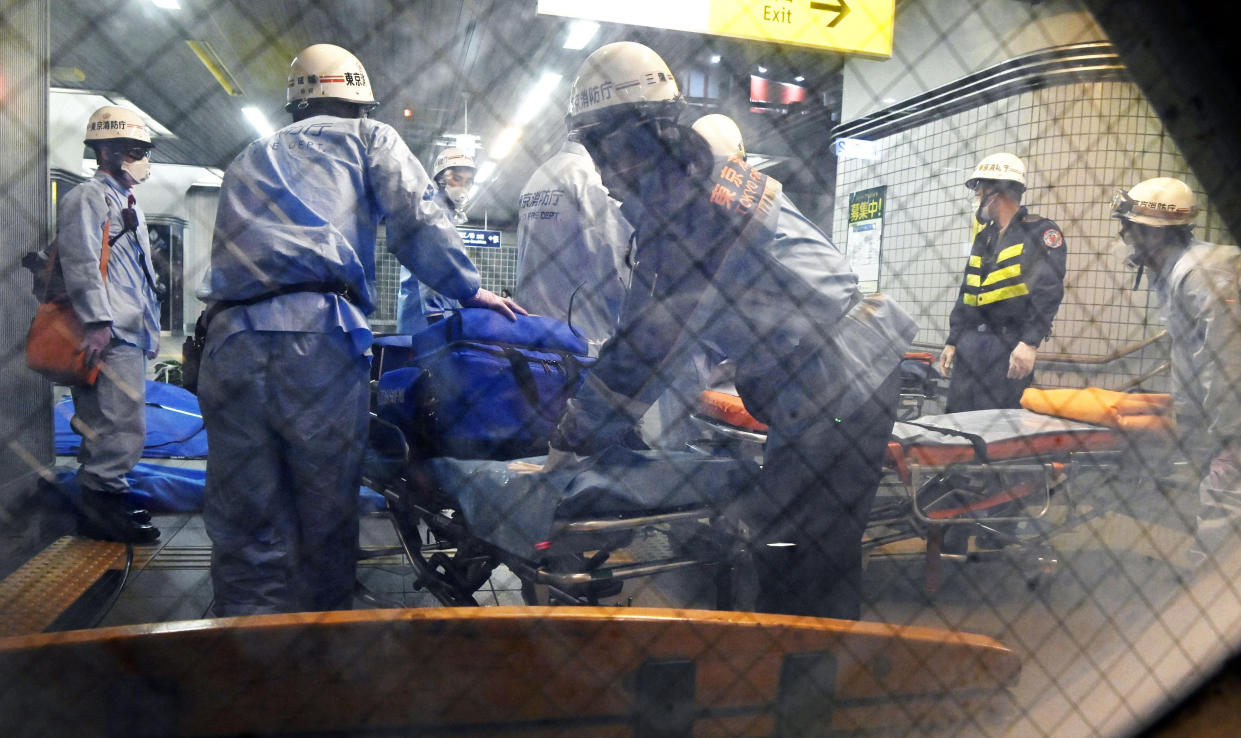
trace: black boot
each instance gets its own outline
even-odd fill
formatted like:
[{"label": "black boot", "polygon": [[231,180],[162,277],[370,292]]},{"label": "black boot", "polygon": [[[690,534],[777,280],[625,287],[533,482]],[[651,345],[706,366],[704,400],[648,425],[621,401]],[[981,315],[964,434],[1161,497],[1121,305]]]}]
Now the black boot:
[{"label": "black boot", "polygon": [[152,525],[149,510],[135,507],[127,502],[123,494],[93,491],[84,488],[76,511],[78,519],[78,531],[80,535],[101,540],[138,544],[149,544],[159,539],[160,531]]}]

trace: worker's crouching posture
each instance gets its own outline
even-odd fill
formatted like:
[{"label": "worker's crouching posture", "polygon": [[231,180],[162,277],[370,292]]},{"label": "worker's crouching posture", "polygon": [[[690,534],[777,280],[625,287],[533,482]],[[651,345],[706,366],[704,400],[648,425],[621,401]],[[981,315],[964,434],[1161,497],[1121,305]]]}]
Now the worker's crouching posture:
[{"label": "worker's crouching posture", "polygon": [[586,60],[574,85],[569,119],[636,233],[634,278],[624,304],[618,333],[605,344],[583,390],[571,402],[553,440],[551,466],[621,441],[669,376],[668,369],[699,339],[709,340],[738,362],[736,385],[748,409],[770,427],[760,488],[747,496],[741,512],[752,531],[751,541],[760,576],[759,611],[851,618],[860,617],[861,537],[875,494],[898,397],[897,366],[917,327],[897,304],[880,296],[863,297],[840,251],[782,195],[779,183],[739,161],[713,157],[706,141],[687,126],[677,125],[683,102],[668,67],[656,53],[641,44],[622,42],[601,47]]}]

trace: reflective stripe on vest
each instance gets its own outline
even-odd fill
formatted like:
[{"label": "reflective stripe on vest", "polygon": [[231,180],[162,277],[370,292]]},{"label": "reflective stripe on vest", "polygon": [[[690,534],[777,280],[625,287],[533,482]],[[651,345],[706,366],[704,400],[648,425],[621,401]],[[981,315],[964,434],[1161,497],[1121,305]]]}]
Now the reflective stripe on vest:
[{"label": "reflective stripe on vest", "polygon": [[1021,264],[1019,263],[993,271],[982,281],[981,286],[987,286],[1005,280],[1021,276]]},{"label": "reflective stripe on vest", "polygon": [[981,306],[1017,297],[1024,296],[1029,294],[1029,287],[1024,283],[1022,283],[982,293],[976,296],[976,301],[974,304]]},{"label": "reflective stripe on vest", "polygon": [[1022,254],[1023,253],[1024,243],[1019,243],[1008,247],[999,252],[996,258],[996,263],[1002,262]]}]

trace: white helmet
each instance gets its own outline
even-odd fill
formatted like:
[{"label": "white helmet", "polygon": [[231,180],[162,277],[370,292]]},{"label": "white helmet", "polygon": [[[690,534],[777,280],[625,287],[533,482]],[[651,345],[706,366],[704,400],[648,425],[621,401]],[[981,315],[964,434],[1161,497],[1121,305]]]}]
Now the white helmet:
[{"label": "white helmet", "polygon": [[570,126],[576,128],[597,123],[608,115],[619,111],[613,109],[619,106],[628,106],[640,110],[650,110],[657,115],[663,113],[674,118],[679,112],[682,100],[677,84],[668,66],[658,54],[648,47],[634,42],[614,42],[599,48],[584,61],[573,84],[568,113]]},{"label": "white helmet", "polygon": [[151,138],[148,126],[138,113],[126,108],[115,106],[104,106],[95,111],[91,116],[87,124],[84,143],[88,145],[104,140],[127,139],[151,145]]},{"label": "white helmet", "polygon": [[312,99],[334,99],[371,107],[376,105],[369,78],[360,61],[352,54],[341,47],[330,44],[314,44],[302,50],[290,65],[286,94],[286,110],[291,110],[295,104]]},{"label": "white helmet", "polygon": [[455,148],[445,148],[437,157],[434,162],[432,177],[433,180],[438,180],[440,174],[446,170],[453,167],[463,167],[471,169],[475,169],[475,163],[473,158],[462,150]]},{"label": "white helmet", "polygon": [[743,161],[746,157],[742,135],[736,123],[730,117],[720,114],[708,114],[697,119],[692,125],[692,129],[704,138],[710,146],[714,155],[725,157],[739,157]]},{"label": "white helmet", "polygon": [[1018,157],[1010,153],[997,153],[985,157],[976,167],[970,178],[966,180],[965,185],[972,190],[977,187],[979,180],[1007,181],[1016,183],[1024,193],[1026,186],[1026,169],[1023,161]]},{"label": "white helmet", "polygon": [[1127,192],[1117,192],[1113,199],[1112,217],[1150,226],[1161,227],[1190,225],[1198,212],[1193,191],[1181,180],[1168,177],[1159,177],[1145,180],[1134,186]]}]

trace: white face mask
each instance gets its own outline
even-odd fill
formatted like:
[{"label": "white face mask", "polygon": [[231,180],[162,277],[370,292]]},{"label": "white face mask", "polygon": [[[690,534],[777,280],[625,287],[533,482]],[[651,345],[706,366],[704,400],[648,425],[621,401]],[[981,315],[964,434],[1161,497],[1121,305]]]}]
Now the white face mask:
[{"label": "white face mask", "polygon": [[150,175],[150,162],[149,158],[144,158],[132,161],[125,161],[121,166],[121,170],[130,176],[136,184],[144,182]]},{"label": "white face mask", "polygon": [[445,194],[456,209],[460,210],[468,200],[470,192],[470,187],[454,186],[451,185],[444,188]]}]

